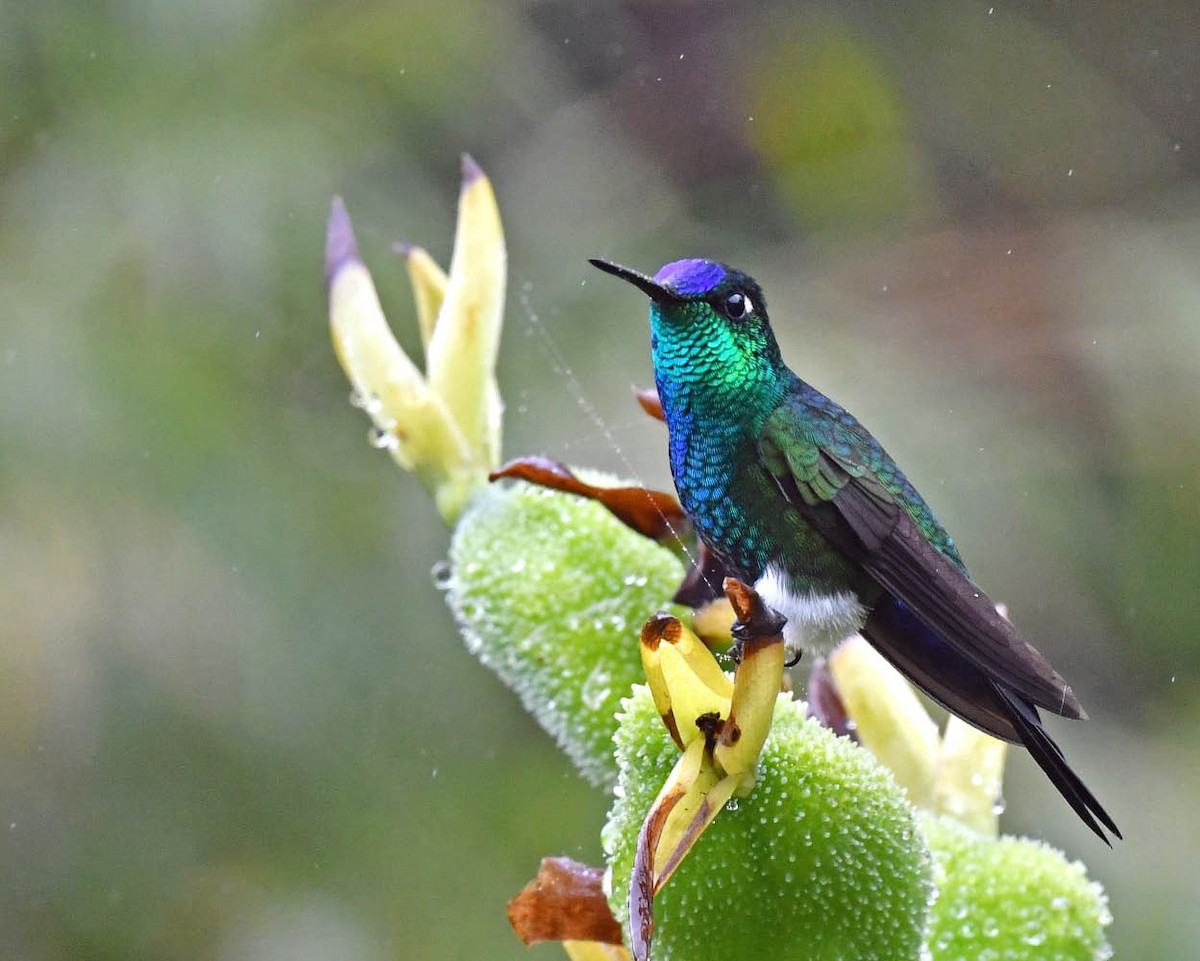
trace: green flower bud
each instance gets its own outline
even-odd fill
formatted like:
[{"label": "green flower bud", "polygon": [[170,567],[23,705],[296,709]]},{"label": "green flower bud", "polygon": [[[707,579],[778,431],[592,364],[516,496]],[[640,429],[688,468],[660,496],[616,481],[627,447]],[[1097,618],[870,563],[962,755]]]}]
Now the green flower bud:
[{"label": "green flower bud", "polygon": [[931,910],[928,945],[933,961],[1100,961],[1112,956],[1103,930],[1111,921],[1107,898],[1098,884],[1088,880],[1082,863],[1067,861],[1062,853],[1037,840],[984,836],[945,816],[924,815],[923,825],[933,857],[940,895]]},{"label": "green flower bud", "polygon": [[[804,706],[782,694],[776,702],[774,722],[761,755],[756,786],[750,796],[728,802],[655,898],[654,958],[658,961],[837,958],[843,961],[900,961],[919,958],[932,886],[929,856],[913,810],[888,772],[867,752],[804,717]],[[649,807],[680,754],[662,722],[648,689],[640,686],[624,704],[616,739],[620,778],[603,839],[611,881],[610,903],[618,919],[627,926],[626,905],[638,831]]]},{"label": "green flower bud", "polygon": [[[452,538],[448,600],[469,649],[501,677],[592,783],[608,788],[617,780],[612,741],[618,708],[635,683],[644,681],[639,642],[639,628],[649,616],[667,606],[683,575],[682,563],[671,552],[628,528],[597,502],[521,483],[481,490],[461,517]],[[614,482],[592,471],[585,476],[597,484]]]}]

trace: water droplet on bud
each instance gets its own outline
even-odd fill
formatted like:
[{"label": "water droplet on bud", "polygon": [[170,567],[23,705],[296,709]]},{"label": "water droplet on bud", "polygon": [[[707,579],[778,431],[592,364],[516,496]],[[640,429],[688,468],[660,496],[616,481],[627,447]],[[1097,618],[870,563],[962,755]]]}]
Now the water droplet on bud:
[{"label": "water droplet on bud", "polygon": [[393,434],[374,426],[369,433],[369,441],[372,446],[378,449],[391,451],[397,449],[399,445],[399,439]]},{"label": "water droplet on bud", "polygon": [[449,560],[443,560],[434,564],[431,570],[431,575],[434,587],[439,590],[445,590],[449,588],[453,575],[453,571]]},{"label": "water droplet on bud", "polygon": [[612,678],[610,674],[601,664],[591,671],[583,685],[581,691],[581,700],[585,707],[592,711],[597,711],[604,705],[611,695],[612,691]]}]

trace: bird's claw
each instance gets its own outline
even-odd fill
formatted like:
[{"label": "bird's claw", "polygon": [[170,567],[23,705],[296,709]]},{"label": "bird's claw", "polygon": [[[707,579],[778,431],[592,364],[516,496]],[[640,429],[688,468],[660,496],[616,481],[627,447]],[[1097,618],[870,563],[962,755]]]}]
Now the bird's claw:
[{"label": "bird's claw", "polygon": [[[787,619],[778,614],[781,622],[777,630],[764,631],[759,629],[760,626],[753,623],[747,624],[739,620],[733,622],[730,632],[734,642],[727,651],[727,655],[736,663],[740,662],[744,643],[759,637],[772,636],[781,632],[783,624]],[[800,662],[803,656],[803,650],[798,648],[794,652],[784,663],[784,668],[791,668]]]},{"label": "bird's claw", "polygon": [[737,617],[730,630],[734,643],[729,652],[735,661],[740,662],[742,647],[747,642],[761,638],[769,638],[781,636],[788,619],[784,615],[763,603],[761,597],[750,588],[733,578],[725,578],[724,589]]},{"label": "bird's claw", "polygon": [[750,612],[744,612],[750,615],[744,619],[740,617],[731,625],[731,635],[738,644],[761,637],[773,637],[781,634],[788,618],[773,609],[760,602]]}]

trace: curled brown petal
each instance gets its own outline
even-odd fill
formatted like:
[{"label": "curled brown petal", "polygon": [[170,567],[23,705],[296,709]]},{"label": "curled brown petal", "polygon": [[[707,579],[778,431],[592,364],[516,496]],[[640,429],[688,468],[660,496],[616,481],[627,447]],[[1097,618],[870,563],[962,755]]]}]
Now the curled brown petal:
[{"label": "curled brown petal", "polygon": [[816,659],[811,672],[807,689],[808,704],[807,716],[813,718],[836,734],[849,737],[857,743],[858,739],[855,727],[837,688],[836,682],[824,659]]},{"label": "curled brown petal", "polygon": [[665,414],[657,390],[653,388],[640,388],[634,387],[634,394],[643,411],[653,418],[665,422]]},{"label": "curled brown petal", "polygon": [[723,582],[729,572],[723,562],[700,541],[687,572],[673,598],[675,602],[697,609],[713,600],[724,597]]},{"label": "curled brown petal", "polygon": [[507,916],[517,936],[527,945],[543,941],[579,940],[615,944],[622,944],[622,934],[620,926],[612,914],[602,888],[603,869],[583,864],[566,857],[543,858],[537,875],[508,903]]},{"label": "curled brown petal", "polygon": [[631,951],[634,961],[644,961],[648,958],[654,930],[653,902],[655,886],[655,873],[654,854],[670,813],[687,792],[687,786],[679,785],[669,795],[659,800],[647,815],[639,831],[635,853],[635,858],[628,899]]},{"label": "curled brown petal", "polygon": [[492,482],[500,478],[516,478],[545,487],[593,499],[600,503],[624,524],[642,535],[658,541],[674,541],[687,529],[688,521],[677,499],[671,494],[638,487],[600,487],[583,482],[565,465],[542,456],[529,456],[510,461],[488,476]]}]

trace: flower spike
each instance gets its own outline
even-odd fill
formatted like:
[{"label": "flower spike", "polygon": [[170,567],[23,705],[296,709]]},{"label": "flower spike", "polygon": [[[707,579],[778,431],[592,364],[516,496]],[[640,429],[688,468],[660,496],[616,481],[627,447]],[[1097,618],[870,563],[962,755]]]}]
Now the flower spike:
[{"label": "flower spike", "polygon": [[384,316],[371,276],[361,259],[348,215],[340,198],[333,201],[327,234],[326,265],[331,331],[337,355],[363,407],[375,422],[375,445],[387,449],[399,464],[414,473],[434,496],[443,518],[451,525],[500,459],[502,403],[494,375],[502,321],[505,290],[506,254],[499,214],[490,182],[471,158],[464,157],[456,243],[449,274],[444,273],[421,247],[400,244],[413,285],[428,375],[423,374],[395,340]]}]

